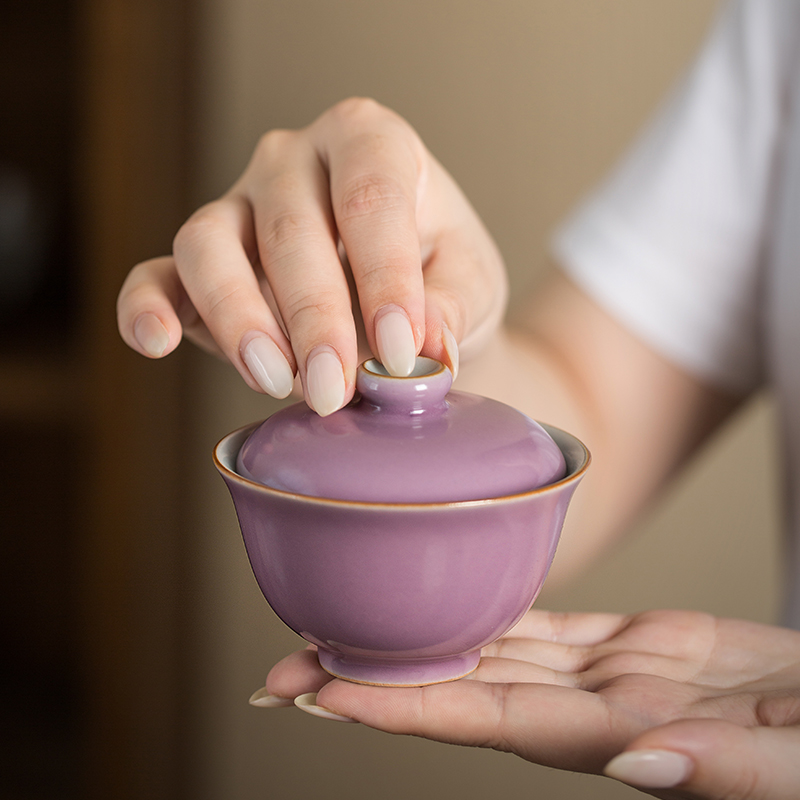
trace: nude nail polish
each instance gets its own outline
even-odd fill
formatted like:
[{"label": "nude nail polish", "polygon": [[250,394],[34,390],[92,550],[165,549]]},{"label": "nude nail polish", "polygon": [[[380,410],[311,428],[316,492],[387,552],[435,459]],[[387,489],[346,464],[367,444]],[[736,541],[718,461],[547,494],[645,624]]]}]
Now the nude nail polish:
[{"label": "nude nail polish", "polygon": [[275,398],[282,399],[286,397],[291,393],[294,383],[293,373],[284,354],[271,338],[265,335],[252,337],[242,350],[242,357],[251,374],[263,391]]},{"label": "nude nail polish", "polygon": [[376,323],[375,332],[379,359],[390,375],[397,377],[408,377],[414,369],[416,358],[416,347],[410,322],[406,314],[398,309],[379,313]]},{"label": "nude nail polish", "polygon": [[454,335],[447,325],[443,322],[442,327],[442,343],[446,354],[450,362],[450,367],[454,381],[457,377],[459,369],[459,349]]},{"label": "nude nail polish", "polygon": [[340,722],[353,723],[358,722],[349,717],[335,713],[321,706],[316,703],[317,697],[317,693],[309,693],[298,696],[294,701],[296,706],[305,712],[321,718]]},{"label": "nude nail polish", "polygon": [[608,776],[637,787],[650,788],[669,788],[679,785],[688,779],[693,769],[693,762],[689,757],[673,751],[659,750],[635,750],[621,753],[609,762],[603,772]]},{"label": "nude nail polish", "polygon": [[311,407],[321,416],[327,416],[343,406],[346,388],[342,364],[338,356],[331,349],[318,349],[312,353],[308,361],[306,373],[306,390]]},{"label": "nude nail polish", "polygon": [[249,704],[256,707],[267,708],[290,707],[294,705],[294,701],[290,698],[286,698],[272,695],[267,691],[266,687],[262,687],[254,693],[248,700]]},{"label": "nude nail polish", "polygon": [[136,322],[134,328],[134,337],[141,347],[150,357],[157,358],[161,357],[169,344],[169,335],[164,325],[156,315],[149,313],[142,315]]}]

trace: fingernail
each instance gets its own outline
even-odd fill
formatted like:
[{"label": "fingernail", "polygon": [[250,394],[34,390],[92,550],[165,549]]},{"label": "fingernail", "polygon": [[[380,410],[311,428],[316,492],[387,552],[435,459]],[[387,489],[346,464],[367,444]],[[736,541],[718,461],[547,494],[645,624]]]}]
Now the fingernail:
[{"label": "fingernail", "polygon": [[619,754],[607,764],[604,770],[605,775],[636,787],[653,788],[669,788],[681,784],[689,778],[694,766],[690,758],[674,751],[656,750],[636,750]]},{"label": "fingernail", "polygon": [[165,327],[158,317],[153,314],[149,313],[141,316],[134,325],[134,337],[145,352],[150,356],[156,358],[161,357],[169,343],[169,335]]},{"label": "fingernail", "polygon": [[259,335],[250,339],[242,350],[242,357],[251,374],[261,388],[267,393],[275,398],[282,399],[288,396],[292,392],[294,378],[291,368],[284,354],[271,338],[265,335]]},{"label": "fingernail", "polygon": [[414,369],[416,358],[416,348],[412,328],[409,320],[405,313],[399,310],[391,310],[379,315],[376,324],[376,340],[379,359],[391,376],[406,377],[410,375]]},{"label": "fingernail", "polygon": [[442,341],[445,352],[450,362],[450,368],[454,381],[458,375],[459,367],[459,354],[458,345],[453,334],[447,325],[443,322],[442,327]]},{"label": "fingernail", "polygon": [[323,349],[314,352],[308,362],[306,376],[308,398],[313,409],[321,416],[326,416],[341,408],[344,403],[345,391],[345,384],[342,363],[335,353],[327,349]]},{"label": "fingernail", "polygon": [[295,704],[292,699],[272,695],[267,691],[266,687],[262,687],[253,694],[249,699],[249,704],[253,706],[265,708],[291,707]]},{"label": "fingernail", "polygon": [[294,704],[302,710],[308,713],[321,718],[342,722],[353,723],[358,722],[349,717],[335,713],[323,707],[316,704],[317,697],[317,693],[308,693],[299,696],[294,700]]}]

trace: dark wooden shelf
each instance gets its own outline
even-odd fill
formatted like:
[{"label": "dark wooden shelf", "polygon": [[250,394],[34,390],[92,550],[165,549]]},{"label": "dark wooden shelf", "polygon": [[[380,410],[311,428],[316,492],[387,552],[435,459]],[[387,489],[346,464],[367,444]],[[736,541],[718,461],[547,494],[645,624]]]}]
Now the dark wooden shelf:
[{"label": "dark wooden shelf", "polygon": [[67,423],[78,420],[81,415],[81,397],[85,366],[75,356],[67,355],[60,357],[47,352],[29,352],[24,354],[0,351],[0,420],[32,425],[53,422]]},{"label": "dark wooden shelf", "polygon": [[38,201],[29,226],[17,229],[18,277],[33,263],[37,283],[16,294],[17,284],[0,284],[0,442],[5,456],[0,473],[0,500],[5,522],[0,558],[0,632],[10,657],[0,683],[0,797],[13,799],[156,800],[176,797],[180,730],[176,718],[176,550],[179,535],[178,516],[180,359],[154,367],[122,346],[114,324],[115,298],[126,272],[140,259],[163,252],[186,213],[188,140],[187,79],[191,0],[31,0],[0,4],[0,105],[12,111],[0,134],[0,176],[19,176]]}]

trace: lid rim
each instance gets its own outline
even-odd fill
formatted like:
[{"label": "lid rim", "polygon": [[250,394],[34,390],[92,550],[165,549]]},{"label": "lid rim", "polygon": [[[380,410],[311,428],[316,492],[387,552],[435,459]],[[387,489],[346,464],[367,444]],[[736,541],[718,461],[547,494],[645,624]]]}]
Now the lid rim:
[{"label": "lid rim", "polygon": [[[451,501],[417,502],[391,502],[351,500],[313,496],[275,488],[243,476],[223,461],[219,451],[236,439],[242,440],[231,457],[234,464],[244,441],[264,420],[241,427],[231,432],[218,441],[213,452],[214,464],[222,476],[259,491],[289,500],[336,507],[354,507],[378,510],[392,510],[419,511],[452,508],[464,508],[524,501],[533,496],[562,489],[573,483],[577,484],[584,476],[592,460],[591,453],[583,442],[562,429],[545,423],[538,422],[553,439],[567,462],[567,474],[555,481],[525,492],[480,499]],[[562,439],[581,454],[574,469],[570,469],[571,454],[565,452],[558,439]]]}]

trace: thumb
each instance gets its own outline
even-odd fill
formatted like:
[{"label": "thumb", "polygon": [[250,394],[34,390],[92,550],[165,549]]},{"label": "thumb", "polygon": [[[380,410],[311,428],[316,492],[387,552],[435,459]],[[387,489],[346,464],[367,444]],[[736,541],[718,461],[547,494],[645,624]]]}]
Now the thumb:
[{"label": "thumb", "polygon": [[652,793],[659,797],[682,797],[703,800],[727,800],[734,797],[743,800],[796,800],[800,791],[800,727],[763,727],[745,728],[726,721],[699,719],[677,721],[648,731],[631,742],[625,751],[608,763],[604,771],[606,775],[642,789],[676,789],[676,793]]}]

